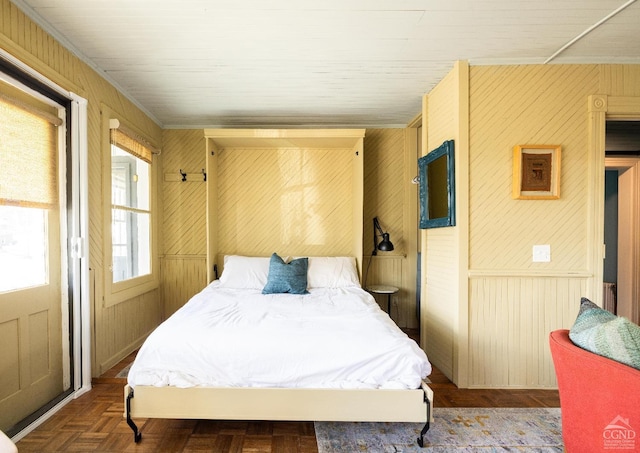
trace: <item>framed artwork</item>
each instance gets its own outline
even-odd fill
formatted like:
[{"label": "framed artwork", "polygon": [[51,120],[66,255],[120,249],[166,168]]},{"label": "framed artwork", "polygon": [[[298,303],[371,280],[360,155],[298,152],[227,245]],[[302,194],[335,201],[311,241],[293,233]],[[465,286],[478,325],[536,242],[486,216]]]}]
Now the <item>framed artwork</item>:
[{"label": "framed artwork", "polygon": [[556,199],[560,198],[561,145],[516,145],[513,151],[513,199]]}]

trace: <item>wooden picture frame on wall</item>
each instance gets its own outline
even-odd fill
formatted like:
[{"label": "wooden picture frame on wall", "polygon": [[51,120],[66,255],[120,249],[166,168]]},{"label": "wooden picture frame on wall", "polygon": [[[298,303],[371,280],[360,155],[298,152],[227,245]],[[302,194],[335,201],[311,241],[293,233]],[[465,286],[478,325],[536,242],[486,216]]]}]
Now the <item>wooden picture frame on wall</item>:
[{"label": "wooden picture frame on wall", "polygon": [[561,145],[516,145],[513,150],[513,198],[537,200],[544,199],[560,199],[560,191]]}]

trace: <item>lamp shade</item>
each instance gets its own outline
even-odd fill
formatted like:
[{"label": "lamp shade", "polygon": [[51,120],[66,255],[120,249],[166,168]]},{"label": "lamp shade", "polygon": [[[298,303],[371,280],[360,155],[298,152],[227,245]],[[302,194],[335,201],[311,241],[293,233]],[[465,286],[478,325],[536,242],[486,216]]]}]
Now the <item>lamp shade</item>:
[{"label": "lamp shade", "polygon": [[[376,255],[378,250],[386,252],[394,250],[394,247],[389,238],[389,233],[383,231],[380,225],[377,217],[374,217],[373,222],[373,235],[374,247],[371,255]],[[382,241],[378,244],[378,236],[382,237]]]},{"label": "lamp shade", "polygon": [[382,236],[382,240],[378,245],[378,250],[386,252],[395,250],[393,245],[389,239],[389,233],[383,233]]}]

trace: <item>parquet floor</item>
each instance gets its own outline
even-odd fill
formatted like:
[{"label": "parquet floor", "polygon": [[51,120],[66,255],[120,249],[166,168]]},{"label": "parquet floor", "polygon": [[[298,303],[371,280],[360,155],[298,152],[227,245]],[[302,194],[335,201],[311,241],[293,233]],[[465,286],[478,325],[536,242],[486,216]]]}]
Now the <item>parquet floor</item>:
[{"label": "parquet floor", "polygon": [[[142,442],[134,444],[132,432],[122,417],[124,409],[123,394],[124,379],[116,378],[117,373],[134,359],[132,354],[102,376],[94,380],[92,390],[67,405],[17,444],[20,453],[35,452],[165,452],[272,453],[318,453],[313,422],[230,421],[149,419],[136,421],[143,434]],[[430,378],[435,397],[434,406],[439,407],[559,407],[558,391],[548,390],[505,390],[459,389],[435,368]]]}]

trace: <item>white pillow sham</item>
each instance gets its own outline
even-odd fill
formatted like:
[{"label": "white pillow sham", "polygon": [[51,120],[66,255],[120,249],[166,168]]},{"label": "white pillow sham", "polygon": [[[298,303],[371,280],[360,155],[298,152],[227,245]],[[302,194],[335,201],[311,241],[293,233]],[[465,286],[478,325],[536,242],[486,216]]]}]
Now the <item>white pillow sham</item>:
[{"label": "white pillow sham", "polygon": [[266,284],[268,278],[270,257],[251,257],[235,255],[225,255],[223,272],[219,279],[221,287],[240,289],[251,289],[262,290]]},{"label": "white pillow sham", "polygon": [[[334,288],[360,286],[355,257],[308,257],[307,288]],[[252,257],[236,255],[225,255],[223,272],[219,279],[221,287],[240,289],[250,289],[263,290],[268,280],[270,257]],[[288,262],[289,258],[284,260]]]},{"label": "white pillow sham", "polygon": [[309,289],[314,288],[333,288],[361,286],[357,270],[356,261],[354,257],[309,257],[308,264],[307,286]]}]

